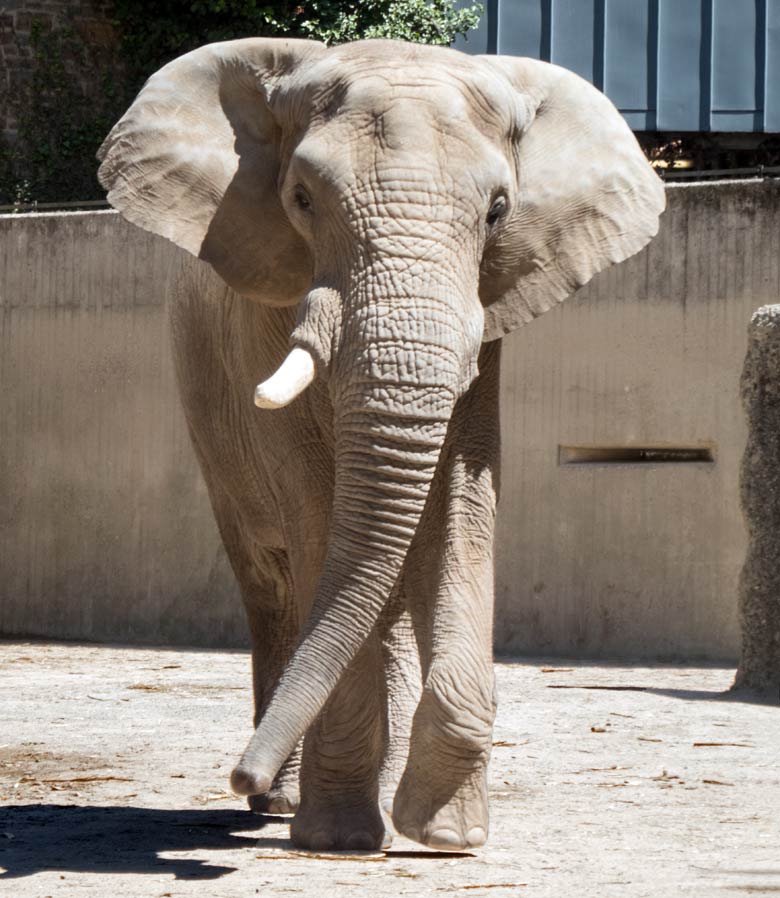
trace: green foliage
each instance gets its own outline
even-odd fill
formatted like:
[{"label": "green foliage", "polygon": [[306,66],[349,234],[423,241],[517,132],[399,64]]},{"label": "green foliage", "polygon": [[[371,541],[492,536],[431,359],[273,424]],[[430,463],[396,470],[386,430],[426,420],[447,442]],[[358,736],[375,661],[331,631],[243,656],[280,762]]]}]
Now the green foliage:
[{"label": "green foliage", "polygon": [[145,0],[115,0],[115,23],[121,38],[122,62],[118,66],[110,47],[97,48],[70,27],[48,29],[34,25],[28,42],[33,54],[32,76],[17,98],[18,139],[12,144],[0,142],[0,204],[81,201],[103,197],[95,176],[95,152],[113,123],[120,117],[145,79],[167,61],[207,42],[251,36],[282,36],[311,38],[334,44],[369,37],[395,38],[415,42],[445,45],[477,25],[483,8],[477,3],[465,9],[455,9],[455,0],[297,0],[266,3],[261,0],[159,0],[154,5]]},{"label": "green foliage", "polygon": [[[338,43],[364,38],[391,38],[426,44],[448,45],[459,35],[464,35],[478,24],[483,8],[479,3],[460,10],[453,9],[453,0],[390,0],[365,0],[347,5],[353,9],[342,9],[332,21],[325,16],[307,21],[306,26],[311,29],[311,35],[328,43]],[[322,3],[313,6],[333,7],[346,4]]]}]

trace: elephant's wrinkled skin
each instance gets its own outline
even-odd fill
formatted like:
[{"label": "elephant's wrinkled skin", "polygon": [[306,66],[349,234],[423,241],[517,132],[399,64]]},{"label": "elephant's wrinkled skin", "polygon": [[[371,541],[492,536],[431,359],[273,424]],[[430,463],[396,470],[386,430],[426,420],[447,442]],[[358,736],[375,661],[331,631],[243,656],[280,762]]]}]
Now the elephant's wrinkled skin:
[{"label": "elephant's wrinkled skin", "polygon": [[[637,252],[654,235],[664,203],[662,188],[615,108],[590,85],[560,68],[527,59],[469,57],[452,50],[373,40],[329,49],[311,42],[253,39],[206,46],[175,61],[153,76],[102,147],[100,177],[112,202],[131,222],[168,238],[210,264],[184,263],[171,296],[173,342],[185,410],[222,535],[243,592],[253,643],[256,731],[231,780],[258,810],[297,811],[291,830],[296,844],[313,848],[373,848],[386,840],[379,800],[400,832],[426,845],[451,849],[481,845],[487,836],[486,772],[495,706],[491,660],[493,530],[498,468],[498,338],[544,312],[608,265]],[[297,347],[276,378],[252,391],[279,367],[292,347]]]}]

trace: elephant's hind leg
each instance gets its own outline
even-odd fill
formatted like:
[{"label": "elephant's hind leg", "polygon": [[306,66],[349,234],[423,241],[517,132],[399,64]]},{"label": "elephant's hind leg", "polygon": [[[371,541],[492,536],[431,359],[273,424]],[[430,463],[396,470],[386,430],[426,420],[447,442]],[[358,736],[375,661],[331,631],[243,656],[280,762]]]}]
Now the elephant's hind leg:
[{"label": "elephant's hind leg", "polygon": [[[212,506],[228,557],[238,580],[251,634],[256,725],[261,717],[297,641],[300,624],[284,541],[273,491],[264,471],[262,433],[251,406],[251,387],[240,380],[240,354],[235,329],[247,318],[247,331],[258,325],[251,317],[252,306],[234,295],[206,265],[184,262],[169,304],[173,348],[180,394],[195,451],[208,488]],[[282,768],[269,793],[249,798],[250,807],[261,812],[293,813],[298,805],[298,774],[300,751],[296,751]]]},{"label": "elephant's hind leg", "polygon": [[[254,704],[254,724],[256,728],[271,698],[283,671],[297,643],[300,625],[298,612],[295,605],[288,558],[286,550],[251,544],[251,528],[244,525],[238,513],[231,506],[230,500],[225,497],[213,505],[225,547],[239,583],[251,637]],[[267,793],[250,796],[247,803],[255,813],[292,814],[298,809],[301,750],[300,744],[281,768]]]},{"label": "elephant's hind leg", "polygon": [[[254,699],[255,703],[254,725],[257,726],[298,640],[299,625],[298,616],[290,590],[289,569],[285,552],[273,549],[262,549],[255,552],[255,587],[241,588],[251,636]],[[295,814],[299,804],[299,777],[301,761],[301,748],[299,744],[276,775],[268,793],[249,797],[249,806],[255,813],[282,814]]]}]

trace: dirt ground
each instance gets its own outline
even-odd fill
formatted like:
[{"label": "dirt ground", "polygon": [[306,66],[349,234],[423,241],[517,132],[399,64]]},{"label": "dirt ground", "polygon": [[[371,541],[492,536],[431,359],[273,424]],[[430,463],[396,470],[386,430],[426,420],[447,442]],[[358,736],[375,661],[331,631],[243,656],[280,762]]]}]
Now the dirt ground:
[{"label": "dirt ground", "polygon": [[260,895],[359,896],[435,895],[606,898],[613,896],[703,896],[780,893],[780,706],[726,697],[734,671],[715,667],[624,665],[534,660],[498,663],[499,709],[490,774],[491,834],[484,850],[452,855],[428,851],[399,837],[387,854],[322,858],[293,851],[285,819],[251,816],[228,790],[228,775],[250,732],[250,662],[247,653],[4,642],[0,644],[0,895],[4,898],[69,898],[73,896],[175,898],[198,895],[219,898]]}]

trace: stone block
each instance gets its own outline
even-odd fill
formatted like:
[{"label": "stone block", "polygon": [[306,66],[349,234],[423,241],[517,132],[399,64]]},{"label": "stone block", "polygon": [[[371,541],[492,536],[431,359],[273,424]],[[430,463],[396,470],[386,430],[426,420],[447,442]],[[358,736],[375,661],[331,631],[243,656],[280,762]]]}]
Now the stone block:
[{"label": "stone block", "polygon": [[780,304],[760,307],[752,316],[748,336],[749,342],[740,384],[742,401],[748,424],[748,436],[742,460],[740,480],[740,498],[748,533],[748,548],[739,583],[739,609],[742,644],[741,658],[735,682],[735,689],[745,688],[767,694],[776,699],[780,698]]}]

